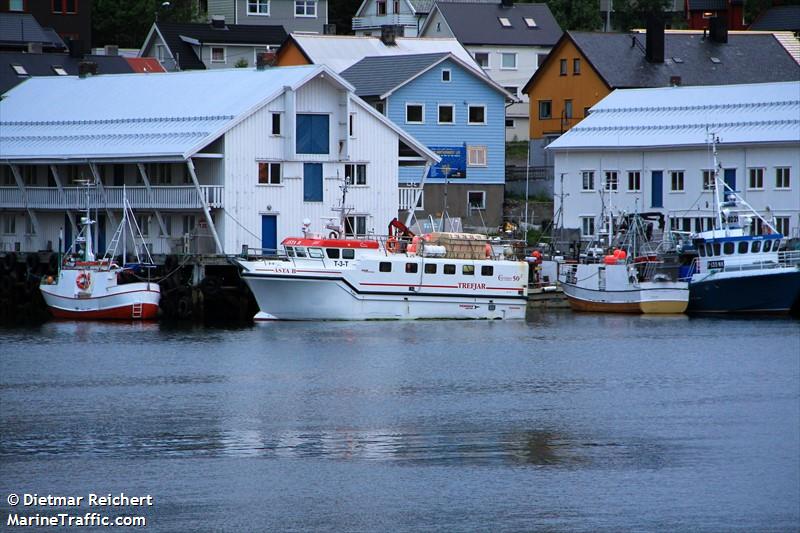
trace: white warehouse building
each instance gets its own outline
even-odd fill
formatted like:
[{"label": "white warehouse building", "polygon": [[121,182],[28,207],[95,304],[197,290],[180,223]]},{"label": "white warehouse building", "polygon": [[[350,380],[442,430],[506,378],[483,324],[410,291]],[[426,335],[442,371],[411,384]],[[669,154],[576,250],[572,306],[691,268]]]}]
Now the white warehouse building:
[{"label": "white warehouse building", "polygon": [[[727,184],[782,233],[789,237],[800,237],[800,81],[758,84],[616,90],[593,107],[589,116],[548,146],[555,154],[555,213],[560,209],[564,228],[581,229],[581,240],[591,240],[602,228],[600,217],[604,207],[613,212],[659,212],[668,215],[672,229],[693,232],[708,229],[714,217],[711,135],[716,136],[720,174]],[[767,231],[755,218],[755,232]]]},{"label": "white warehouse building", "polygon": [[56,248],[61,233],[69,246],[86,205],[84,180],[96,181],[91,203],[97,214],[97,249],[102,253],[120,221],[124,194],[132,206],[149,247],[155,254],[194,253],[237,254],[244,247],[275,249],[283,237],[300,233],[305,218],[311,220],[311,231],[324,231],[324,219],[336,217],[345,176],[352,178],[345,206],[349,215],[345,225],[348,234],[384,233],[389,220],[398,215],[399,195],[398,180],[400,160],[435,162],[440,158],[354,95],[352,86],[325,66],[195,71],[162,74],[32,78],[9,91],[0,102],[0,250],[35,251]]}]

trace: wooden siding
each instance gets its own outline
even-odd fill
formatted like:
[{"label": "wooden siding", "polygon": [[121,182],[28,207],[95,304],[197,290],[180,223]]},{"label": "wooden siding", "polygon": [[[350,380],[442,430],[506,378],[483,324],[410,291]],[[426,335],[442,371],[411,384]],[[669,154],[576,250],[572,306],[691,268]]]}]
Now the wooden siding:
[{"label": "wooden siding", "polygon": [[[467,167],[467,177],[465,183],[504,183],[505,153],[505,100],[502,94],[463,69],[460,65],[448,60],[438,65],[400,89],[387,99],[387,116],[411,135],[428,146],[443,146],[478,145],[487,146],[487,167]],[[425,124],[407,124],[405,120],[406,103],[424,103]],[[467,125],[468,105],[486,105],[486,125]],[[438,104],[453,104],[455,114],[455,125],[438,125]],[[402,182],[410,183],[419,182],[422,169],[415,167],[402,167],[400,177]],[[451,82],[442,82],[441,74],[443,69],[451,70]]]},{"label": "wooden siding", "polygon": [[288,40],[279,50],[276,59],[276,66],[294,66],[311,64],[297,45],[293,40]]},{"label": "wooden siding", "polygon": [[[530,135],[532,139],[540,139],[546,135],[563,133],[584,118],[584,109],[592,106],[609,94],[611,90],[589,63],[586,58],[569,39],[563,39],[558,47],[552,51],[548,61],[541,67],[542,71],[538,73],[538,78],[530,88],[528,94],[530,105]],[[552,101],[552,119],[539,119],[539,103],[542,99]],[[573,101],[573,119],[561,120],[565,100]],[[567,76],[560,75],[560,59],[567,59]],[[580,75],[573,74],[573,61],[576,57],[580,59]]]}]

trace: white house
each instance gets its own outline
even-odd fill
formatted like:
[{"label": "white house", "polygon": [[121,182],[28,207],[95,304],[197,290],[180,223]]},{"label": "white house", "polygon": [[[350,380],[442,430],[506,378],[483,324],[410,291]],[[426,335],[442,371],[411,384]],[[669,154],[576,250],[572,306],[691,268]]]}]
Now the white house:
[{"label": "white house", "polygon": [[528,140],[529,136],[529,111],[528,96],[520,91],[562,35],[561,29],[546,3],[514,3],[510,0],[499,0],[495,2],[471,2],[437,1],[419,32],[420,37],[438,38],[455,37],[467,49],[489,77],[521,101],[509,106],[506,112],[506,141]]},{"label": "white house", "polygon": [[380,35],[382,26],[389,25],[402,28],[402,36],[409,37],[418,37],[419,31],[434,3],[434,0],[363,0],[352,20],[352,29],[357,36],[371,36]]},{"label": "white house", "polygon": [[77,233],[76,221],[87,203],[80,182],[83,177],[97,181],[91,202],[98,215],[98,248],[101,252],[119,222],[124,193],[130,201],[147,240],[154,253],[238,253],[245,246],[274,249],[282,237],[298,233],[306,217],[314,231],[324,230],[324,217],[335,217],[346,175],[353,179],[346,201],[348,233],[383,232],[386,224],[398,214],[400,149],[405,160],[438,162],[440,158],[354,95],[352,86],[324,65],[266,69],[239,69],[136,75],[34,78],[12,89],[0,103],[0,249],[30,251],[56,248],[61,230],[67,242]]},{"label": "white house", "polygon": [[718,159],[725,181],[780,231],[791,238],[800,236],[800,82],[778,82],[774,83],[616,90],[594,106],[588,116],[548,146],[555,154],[555,211],[562,209],[564,228],[581,228],[582,239],[590,240],[600,228],[599,216],[604,205],[615,212],[656,211],[669,215],[673,229],[696,231],[707,229],[713,221],[713,182],[710,178],[713,162],[709,142],[711,134],[717,136]]}]

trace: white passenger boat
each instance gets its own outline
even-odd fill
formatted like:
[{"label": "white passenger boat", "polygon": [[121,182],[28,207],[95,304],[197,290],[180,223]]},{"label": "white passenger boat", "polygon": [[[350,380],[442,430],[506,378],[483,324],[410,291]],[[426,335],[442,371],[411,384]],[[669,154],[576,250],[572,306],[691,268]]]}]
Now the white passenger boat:
[{"label": "white passenger boat", "polygon": [[397,238],[333,239],[307,234],[300,238],[287,238],[282,242],[283,258],[268,260],[242,260],[243,277],[253,292],[261,311],[255,319],[313,320],[422,319],[524,319],[526,307],[528,264],[494,255],[485,236],[472,234],[433,233],[405,243]]},{"label": "white passenger boat", "polygon": [[115,263],[112,259],[121,240],[123,244],[123,259],[126,255],[126,230],[135,236],[138,231],[134,217],[129,215],[130,209],[126,199],[122,221],[114,235],[107,251],[102,259],[97,260],[93,250],[92,225],[96,222],[91,219],[88,205],[89,187],[87,183],[87,213],[81,220],[82,227],[74,242],[66,254],[56,277],[48,276],[42,279],[40,290],[51,313],[57,318],[131,320],[150,320],[155,318],[159,309],[160,291],[158,283],[142,280],[137,272],[140,267],[153,264],[148,251],[144,249],[148,263],[143,265],[134,239],[134,249],[137,260],[135,267],[125,268]]}]

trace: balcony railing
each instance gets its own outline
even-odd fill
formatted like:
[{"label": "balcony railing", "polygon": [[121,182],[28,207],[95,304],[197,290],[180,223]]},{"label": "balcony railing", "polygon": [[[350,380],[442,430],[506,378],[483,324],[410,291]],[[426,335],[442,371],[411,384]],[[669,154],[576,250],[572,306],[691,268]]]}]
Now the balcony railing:
[{"label": "balcony railing", "polygon": [[[86,189],[82,187],[65,187],[62,194],[57,187],[26,187],[27,207],[22,192],[18,187],[0,187],[0,208],[13,209],[21,209],[25,208],[49,210],[78,210],[87,208]],[[155,186],[151,188],[153,201],[145,186],[124,187],[129,202],[133,209],[162,209],[166,210],[185,209],[202,209],[201,201],[194,186]],[[104,187],[103,192],[95,188],[89,191],[89,204],[93,207],[106,207],[110,209],[121,209],[123,201],[123,187]],[[201,192],[210,208],[223,208],[224,186],[200,186]]]},{"label": "balcony railing", "polygon": [[352,30],[379,29],[383,25],[392,25],[415,26],[417,25],[414,15],[408,14],[389,14],[381,16],[375,15],[364,17],[356,17],[352,19]]},{"label": "balcony railing", "polygon": [[[399,187],[399,210],[403,211],[407,210],[412,206],[419,189],[414,187]],[[420,198],[415,210],[424,210],[424,194]]]}]

